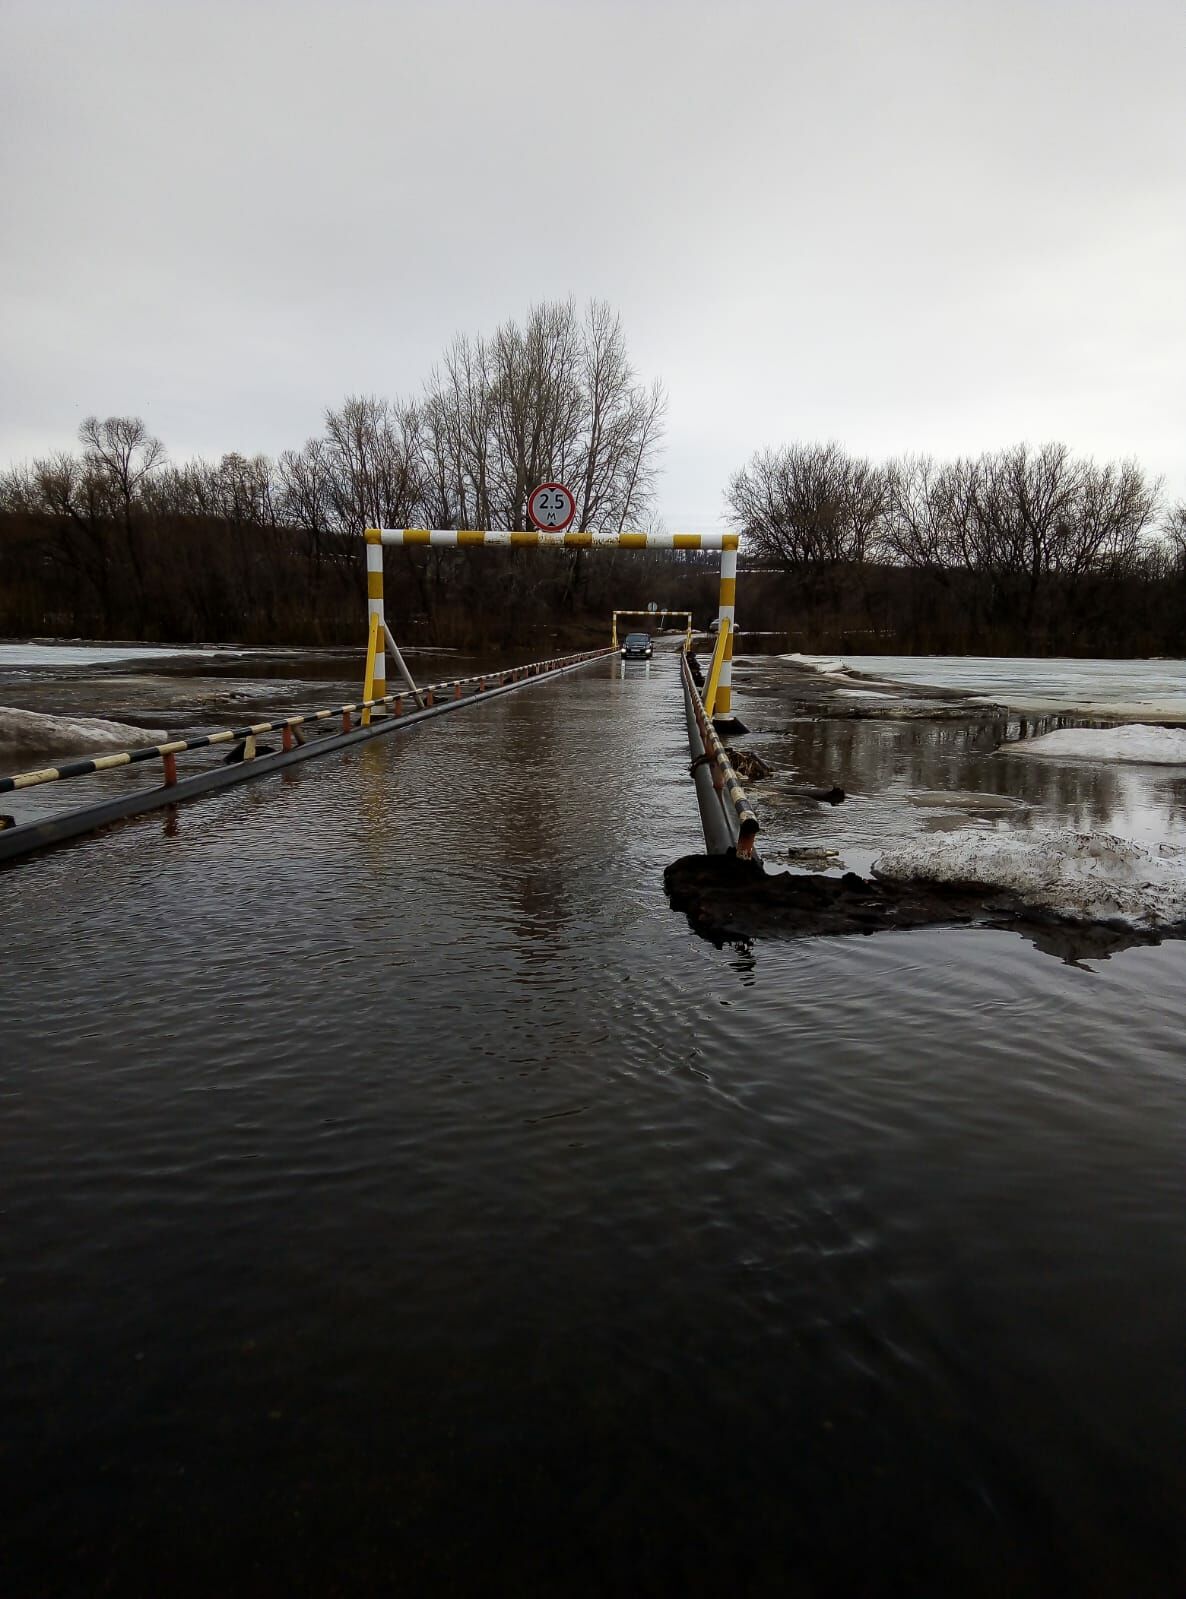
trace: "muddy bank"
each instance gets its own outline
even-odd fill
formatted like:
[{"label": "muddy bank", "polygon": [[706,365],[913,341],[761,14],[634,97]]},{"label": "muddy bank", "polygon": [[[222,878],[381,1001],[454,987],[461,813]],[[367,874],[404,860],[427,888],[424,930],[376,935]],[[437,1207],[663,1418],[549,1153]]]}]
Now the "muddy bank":
[{"label": "muddy bank", "polygon": [[832,718],[872,720],[896,720],[965,721],[973,719],[1005,720],[1010,713],[1004,704],[987,702],[932,703],[925,699],[899,701],[827,700],[824,711],[822,701],[793,703],[793,708],[825,714]]},{"label": "muddy bank", "polygon": [[916,881],[882,883],[848,871],[839,877],[804,873],[768,873],[759,863],[741,861],[731,856],[685,856],[665,868],[664,883],[672,908],[684,912],[693,930],[713,943],[751,942],[757,939],[861,934],[943,927],[978,927],[1012,931],[1026,937],[1040,949],[1065,960],[1100,958],[1129,947],[1160,943],[1163,938],[1186,938],[1186,921],[1150,931],[1115,922],[1076,922],[1035,911],[1009,890]]}]

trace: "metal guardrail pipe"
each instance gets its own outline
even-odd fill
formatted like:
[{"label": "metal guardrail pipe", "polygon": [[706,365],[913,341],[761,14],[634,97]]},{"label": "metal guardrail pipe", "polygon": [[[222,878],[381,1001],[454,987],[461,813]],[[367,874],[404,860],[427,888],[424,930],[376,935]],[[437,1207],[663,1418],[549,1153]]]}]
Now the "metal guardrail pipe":
[{"label": "metal guardrail pipe", "polygon": [[708,756],[703,744],[693,703],[685,688],[685,706],[692,773],[707,851],[713,855],[725,854],[736,845],[736,837],[727,822],[708,764]]},{"label": "metal guardrail pipe", "polygon": [[[18,791],[51,782],[66,780],[157,759],[169,762],[178,754],[207,747],[250,740],[269,733],[294,731],[308,724],[342,717],[343,731],[350,731],[352,715],[385,706],[394,706],[396,717],[402,714],[403,692],[360,700],[324,710],[295,714],[291,717],[224,730],[190,739],[170,741],[0,778],[0,794]],[[460,698],[462,689],[475,684],[480,694],[492,680],[501,686],[569,664],[576,664],[613,653],[608,648],[567,657],[559,657],[494,673],[478,674],[433,685],[426,690],[430,704],[435,691],[454,690],[452,698]]]},{"label": "metal guardrail pipe", "polygon": [[759,822],[708,715],[690,671],[687,655],[682,653],[680,662],[693,773],[707,850],[711,854],[724,854],[732,847],[740,859],[752,858]]},{"label": "metal guardrail pipe", "polygon": [[[298,744],[271,755],[256,755],[230,766],[220,766],[183,779],[140,790],[35,821],[0,828],[0,861],[16,858],[99,829],[114,821],[171,805],[256,777],[261,777],[321,754],[331,753],[417,725],[424,720],[512,692],[528,684],[558,676],[611,656],[612,650],[601,649],[436,685],[441,690],[477,684],[471,695],[449,694],[442,702],[405,715],[397,715]],[[189,741],[188,747],[196,748],[242,736],[246,729]],[[302,721],[333,718],[336,709],[267,725],[274,728],[291,727]],[[153,746],[144,751],[125,752],[148,760],[166,746]],[[174,755],[166,756],[166,771]],[[401,696],[386,696],[398,702]],[[87,767],[92,763],[70,763]],[[431,688],[425,694],[432,701]]]},{"label": "metal guardrail pipe", "polygon": [[[419,707],[423,709],[423,699],[392,633],[385,621],[381,621],[380,626],[387,646],[390,651],[404,681]],[[368,545],[368,555],[372,548]]]}]

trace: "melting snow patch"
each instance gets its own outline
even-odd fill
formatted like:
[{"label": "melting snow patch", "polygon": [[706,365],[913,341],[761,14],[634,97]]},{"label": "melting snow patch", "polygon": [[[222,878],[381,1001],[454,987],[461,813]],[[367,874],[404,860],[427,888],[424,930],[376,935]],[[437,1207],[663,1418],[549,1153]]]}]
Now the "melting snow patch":
[{"label": "melting snow patch", "polygon": [[1152,764],[1186,765],[1186,729],[1136,724],[1106,729],[1067,728],[1004,746],[1006,753],[1025,756]]},{"label": "melting snow patch", "polygon": [[87,755],[105,750],[114,751],[164,741],[168,736],[165,730],[148,729],[99,718],[68,718],[0,706],[0,757],[48,756],[60,760],[69,756]]},{"label": "melting snow patch", "polygon": [[778,658],[803,669],[829,675],[848,673],[848,667],[843,660],[836,658],[810,657],[797,652],[782,655]]},{"label": "melting snow patch", "polygon": [[1077,922],[1121,921],[1136,929],[1156,929],[1186,922],[1186,851],[1164,845],[1154,851],[1105,833],[1084,834],[1054,829],[1034,829],[1023,832],[987,833],[967,830],[911,840],[886,851],[872,868],[878,879],[901,882],[914,879],[948,885],[1010,890],[1028,907]]}]

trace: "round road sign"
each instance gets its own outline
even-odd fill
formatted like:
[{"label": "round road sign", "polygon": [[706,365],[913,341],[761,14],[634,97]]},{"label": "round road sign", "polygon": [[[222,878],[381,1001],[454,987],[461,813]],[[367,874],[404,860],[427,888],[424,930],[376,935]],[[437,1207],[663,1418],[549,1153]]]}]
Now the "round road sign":
[{"label": "round road sign", "polygon": [[575,499],[569,489],[559,483],[547,483],[537,486],[528,499],[528,515],[535,528],[542,531],[562,531],[570,526],[575,514]]}]

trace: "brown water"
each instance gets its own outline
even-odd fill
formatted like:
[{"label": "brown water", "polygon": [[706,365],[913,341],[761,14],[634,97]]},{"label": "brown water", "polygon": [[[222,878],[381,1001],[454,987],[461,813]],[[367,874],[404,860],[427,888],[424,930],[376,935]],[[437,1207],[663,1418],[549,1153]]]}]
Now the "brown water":
[{"label": "brown water", "polygon": [[[359,1593],[1176,1594],[1185,1583],[1186,1067],[1182,1037],[1186,944],[1140,949],[1074,968],[1000,932],[936,932],[713,949],[665,904],[662,867],[700,844],[674,659],[594,668],[21,864],[0,874],[5,950],[0,972],[2,1563],[6,1593],[224,1594]],[[940,761],[909,726],[880,746],[883,771]],[[818,751],[820,769],[844,780],[840,745]],[[769,849],[799,836],[772,819]]]}]

